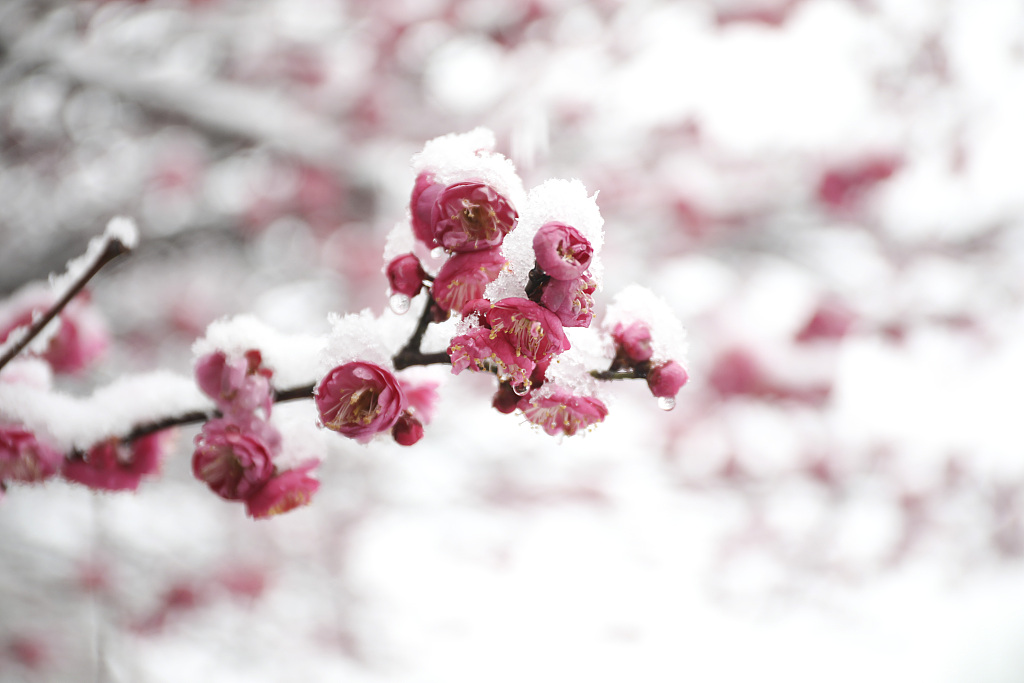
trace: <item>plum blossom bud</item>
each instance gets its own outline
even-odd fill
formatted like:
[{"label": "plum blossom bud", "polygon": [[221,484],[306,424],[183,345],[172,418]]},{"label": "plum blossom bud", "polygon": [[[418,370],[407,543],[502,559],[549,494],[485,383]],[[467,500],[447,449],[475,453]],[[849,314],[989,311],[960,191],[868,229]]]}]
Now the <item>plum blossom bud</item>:
[{"label": "plum blossom bud", "polygon": [[554,313],[565,327],[589,327],[594,317],[594,303],[592,295],[596,288],[596,284],[587,272],[578,278],[570,280],[559,280],[552,278],[544,284],[539,301],[541,305]]},{"label": "plum blossom bud", "polygon": [[670,361],[654,367],[647,376],[647,383],[653,395],[660,398],[674,398],[678,392],[688,382],[688,374],[681,364],[675,361]]},{"label": "plum blossom bud", "polygon": [[518,404],[522,397],[514,391],[509,382],[502,382],[499,387],[492,400],[492,406],[499,412],[503,414],[511,414],[517,409]]},{"label": "plum blossom bud", "polygon": [[461,312],[464,306],[469,302],[483,297],[486,286],[496,278],[505,262],[499,248],[495,248],[452,255],[438,273],[431,290],[435,301],[443,310]]},{"label": "plum blossom bud", "polygon": [[309,504],[319,487],[319,481],[308,474],[316,463],[312,463],[274,475],[257,491],[245,500],[247,515],[256,519],[265,519],[294,509]]},{"label": "plum blossom bud", "polygon": [[406,407],[406,399],[397,379],[391,372],[375,364],[359,361],[353,361],[334,368],[321,380],[315,391],[315,403],[324,426],[343,435],[365,443],[378,433],[390,430]]},{"label": "plum blossom bud", "polygon": [[65,461],[61,473],[65,479],[99,490],[118,491],[136,491],[143,476],[158,473],[162,456],[167,451],[169,432],[150,434],[135,440],[129,445],[112,438],[95,445],[81,458],[73,458]]},{"label": "plum blossom bud", "polygon": [[553,436],[561,433],[570,436],[574,435],[580,430],[602,421],[606,417],[608,410],[604,403],[597,398],[573,395],[569,390],[562,387],[556,387],[552,390],[546,389],[538,395],[534,395],[523,398],[518,405],[530,422],[539,426],[548,434]]},{"label": "plum blossom bud", "polygon": [[616,345],[617,357],[621,359],[625,365],[632,366],[649,361],[653,354],[651,333],[649,327],[643,321],[635,321],[627,326],[621,323],[617,324],[612,333],[612,337]]},{"label": "plum blossom bud", "polygon": [[0,481],[38,482],[53,476],[58,470],[63,459],[63,455],[38,439],[32,432],[18,426],[0,426]]},{"label": "plum blossom bud", "polygon": [[196,449],[193,456],[192,466],[194,475],[209,486],[216,494],[228,500],[242,500],[253,496],[273,475],[272,448],[268,432],[277,431],[267,423],[253,419],[246,425],[227,419],[217,419],[207,422],[195,440]]},{"label": "plum blossom bud", "polygon": [[549,276],[557,280],[572,280],[581,276],[590,266],[594,251],[589,241],[575,228],[559,222],[549,222],[540,228],[534,237],[533,246],[537,265]]},{"label": "plum blossom bud", "polygon": [[418,258],[411,252],[397,257],[388,264],[386,272],[390,288],[393,294],[399,294],[410,297],[416,296],[422,288],[424,279],[430,277],[423,268]]},{"label": "plum blossom bud", "polygon": [[405,446],[411,446],[420,440],[424,434],[424,428],[422,423],[410,413],[406,410],[398,419],[395,423],[392,429],[392,436],[398,444]]},{"label": "plum blossom bud", "polygon": [[447,186],[438,194],[431,215],[434,243],[451,252],[466,252],[492,248],[501,244],[504,238],[516,225],[518,214],[505,198],[488,185],[478,182],[462,182]]},{"label": "plum blossom bud", "polygon": [[259,408],[263,408],[265,415],[269,416],[273,401],[273,394],[270,382],[271,371],[263,366],[261,356],[258,350],[248,350],[242,358],[236,357],[229,358],[222,350],[205,355],[196,362],[195,374],[198,385],[203,392],[213,399],[217,406],[225,415],[247,419]]},{"label": "plum blossom bud", "polygon": [[437,246],[434,240],[434,234],[431,219],[434,204],[438,195],[445,186],[435,183],[433,175],[423,172],[416,179],[410,202],[411,223],[414,234],[422,243],[431,248]]}]

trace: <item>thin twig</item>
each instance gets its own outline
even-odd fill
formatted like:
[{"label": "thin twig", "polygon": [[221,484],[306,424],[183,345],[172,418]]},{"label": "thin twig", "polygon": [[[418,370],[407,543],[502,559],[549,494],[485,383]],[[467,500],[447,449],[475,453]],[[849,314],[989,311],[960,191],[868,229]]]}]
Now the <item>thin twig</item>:
[{"label": "thin twig", "polygon": [[[223,416],[222,412],[218,410],[206,411],[196,410],[137,426],[121,440],[125,443],[174,427],[203,423]],[[272,401],[276,403],[313,398],[315,385],[307,384],[273,392]]]},{"label": "thin twig", "polygon": [[94,263],[78,277],[73,284],[56,303],[51,306],[43,315],[32,323],[27,332],[0,357],[0,370],[4,367],[26,347],[68,304],[104,266],[119,256],[129,252],[130,248],[119,239],[111,236],[107,238],[106,244]]}]

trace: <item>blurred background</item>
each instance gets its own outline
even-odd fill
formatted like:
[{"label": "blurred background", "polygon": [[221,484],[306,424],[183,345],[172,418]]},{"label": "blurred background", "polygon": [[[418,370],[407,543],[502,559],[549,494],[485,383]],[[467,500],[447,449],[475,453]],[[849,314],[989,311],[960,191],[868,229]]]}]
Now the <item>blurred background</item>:
[{"label": "blurred background", "polygon": [[[255,523],[190,477],[191,429],[182,429],[163,477],[130,494],[105,495],[57,482],[12,488],[0,505],[0,681],[537,681],[840,681],[1011,682],[1024,680],[1024,459],[1021,455],[1024,357],[1024,4],[1011,0],[169,0],[156,1],[6,0],[0,6],[0,295],[61,270],[114,215],[134,216],[143,235],[137,252],[101,273],[91,297],[108,322],[114,341],[101,363],[59,386],[80,395],[128,373],[159,367],[189,374],[192,341],[220,316],[250,312],[285,332],[324,333],[327,313],[387,308],[381,253],[389,229],[404,216],[413,181],[408,158],[433,136],[490,126],[530,187],[550,177],[578,177],[597,198],[606,222],[604,303],[630,281],[648,286],[668,300],[690,332],[690,381],[673,412],[660,411],[642,383],[618,386],[609,418],[594,434],[557,441],[489,409],[489,378],[461,376],[443,387],[438,416],[414,449],[326,438],[321,490],[311,507]],[[274,414],[311,424],[311,405],[287,405]]]}]

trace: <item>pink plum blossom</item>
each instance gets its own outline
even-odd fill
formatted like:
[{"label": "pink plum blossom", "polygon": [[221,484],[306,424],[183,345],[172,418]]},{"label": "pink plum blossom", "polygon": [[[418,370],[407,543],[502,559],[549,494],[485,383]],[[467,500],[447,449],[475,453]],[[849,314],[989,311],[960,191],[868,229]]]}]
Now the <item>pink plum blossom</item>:
[{"label": "pink plum blossom", "polygon": [[568,349],[570,345],[557,316],[538,304],[524,298],[508,298],[491,305],[483,314],[481,321],[482,327],[471,329],[465,334],[453,338],[448,349],[452,362],[454,375],[468,368],[475,370],[490,370],[489,363],[503,376],[507,376],[514,384],[528,384],[530,376],[538,362],[545,361]]},{"label": "pink plum blossom", "polygon": [[143,476],[155,474],[159,471],[161,461],[167,449],[169,433],[163,432],[149,435],[126,444],[114,437],[95,445],[81,458],[72,458],[65,461],[61,473],[65,479],[99,490],[118,491],[136,491]]},{"label": "pink plum blossom", "polygon": [[549,276],[557,280],[572,280],[581,276],[590,266],[593,256],[593,249],[589,241],[575,228],[559,222],[549,222],[540,228],[534,237],[533,246],[537,265]]},{"label": "pink plum blossom", "polygon": [[496,278],[505,262],[499,248],[494,248],[452,255],[438,273],[431,290],[435,301],[445,311],[461,312],[464,306],[469,302],[483,297],[486,286]]},{"label": "pink plum blossom", "polygon": [[37,438],[32,432],[17,426],[0,426],[0,481],[38,482],[51,477],[59,470],[63,455]]},{"label": "pink plum blossom", "polygon": [[274,473],[272,439],[268,437],[267,432],[275,429],[266,423],[255,419],[248,424],[241,424],[228,419],[215,419],[207,422],[195,440],[195,449],[192,462],[193,474],[200,480],[205,482],[218,495],[228,500],[247,499],[262,487]]},{"label": "pink plum blossom", "polygon": [[517,212],[506,199],[491,187],[481,182],[460,182],[446,187],[438,194],[432,210],[431,219],[434,243],[450,252],[466,252],[492,248],[501,244],[505,236],[515,227],[518,217]]},{"label": "pink plum blossom", "polygon": [[569,436],[574,435],[580,430],[602,421],[606,417],[608,410],[604,403],[598,399],[591,397],[574,395],[569,390],[562,387],[556,387],[552,390],[545,389],[542,395],[530,395],[520,400],[519,407],[530,422],[539,426],[549,435],[565,434]]},{"label": "pink plum blossom", "polygon": [[540,304],[554,313],[565,327],[589,327],[594,317],[594,303],[592,295],[596,289],[596,284],[589,274],[585,273],[578,278],[570,280],[550,279],[543,286],[540,298]]},{"label": "pink plum blossom", "polygon": [[246,499],[246,510],[248,515],[256,519],[265,519],[309,504],[319,488],[319,481],[308,474],[315,464],[310,464],[281,472],[273,476],[257,491]]},{"label": "pink plum blossom", "polygon": [[674,398],[678,392],[688,382],[688,374],[681,364],[676,361],[668,361],[653,368],[647,376],[647,383],[653,395],[660,398]]},{"label": "pink plum blossom", "polygon": [[616,356],[624,365],[632,367],[650,360],[653,353],[651,332],[647,324],[641,321],[635,321],[628,325],[619,322],[611,334],[616,346]]},{"label": "pink plum blossom", "polygon": [[359,361],[353,361],[334,368],[321,380],[315,391],[315,403],[324,426],[343,435],[365,443],[378,433],[390,430],[407,405],[406,397],[396,377],[389,371],[375,364]]},{"label": "pink plum blossom", "polygon": [[270,383],[271,371],[262,365],[261,353],[257,350],[249,350],[241,357],[228,357],[222,350],[205,355],[196,362],[195,374],[198,385],[202,391],[215,401],[218,408],[226,415],[246,418],[262,407],[265,415],[269,416],[273,401],[273,393]]},{"label": "pink plum blossom", "polygon": [[429,277],[423,268],[418,258],[411,252],[397,257],[388,264],[386,271],[390,289],[393,294],[399,294],[411,297],[416,296],[422,288],[424,279]]}]

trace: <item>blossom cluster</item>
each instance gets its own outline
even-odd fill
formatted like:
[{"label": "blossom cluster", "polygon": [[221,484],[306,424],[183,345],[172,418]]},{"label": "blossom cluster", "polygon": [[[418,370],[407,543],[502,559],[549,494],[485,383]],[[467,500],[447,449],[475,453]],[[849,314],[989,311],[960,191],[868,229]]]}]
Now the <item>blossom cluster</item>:
[{"label": "blossom cluster", "polygon": [[[384,435],[405,447],[423,440],[438,400],[438,382],[417,375],[414,366],[445,365],[453,375],[468,372],[494,374],[497,384],[491,403],[500,413],[517,413],[546,434],[571,436],[591,429],[609,414],[604,386],[609,380],[643,379],[666,410],[688,378],[683,362],[685,334],[668,305],[643,287],[631,286],[615,297],[598,326],[594,296],[602,282],[603,221],[595,199],[579,181],[550,180],[527,192],[510,161],[494,151],[494,134],[479,130],[433,139],[412,160],[414,176],[407,217],[389,237],[384,264],[394,313],[407,313],[416,298],[419,319],[410,333],[404,319],[363,313],[334,318],[334,331],[326,341],[287,337],[283,351],[250,316],[214,323],[196,346],[195,383],[184,382],[193,397],[205,396],[212,407],[177,415],[147,415],[149,421],[106,426],[87,437],[50,438],[56,431],[30,427],[27,420],[0,420],[0,492],[5,481],[38,482],[57,475],[98,490],[136,491],[143,477],[158,473],[175,426],[203,422],[192,451],[192,474],[222,499],[242,502],[249,517],[264,519],[308,504],[320,487],[314,471],[324,456],[289,439],[273,409],[281,401],[311,397],[319,426],[364,444]],[[0,308],[0,332],[13,341],[0,344],[0,384],[22,382],[48,392],[53,372],[79,372],[106,347],[104,327],[85,299],[30,293]],[[84,282],[107,260],[122,252],[89,248],[97,268],[68,268]],[[309,385],[275,386],[283,371],[288,380],[315,378]],[[10,359],[24,348],[19,335],[35,358]],[[300,359],[319,355],[319,371]],[[57,325],[42,324],[50,313],[59,316]]]},{"label": "blossom cluster", "polygon": [[[551,180],[527,193],[511,162],[493,151],[494,135],[480,128],[465,135],[449,135],[431,141],[412,159],[416,176],[410,197],[407,223],[398,224],[390,240],[385,267],[394,311],[406,313],[413,298],[423,296],[421,325],[456,319],[456,329],[443,353],[423,354],[419,348],[423,330],[392,361],[379,364],[353,358],[331,368],[316,388],[316,403],[323,426],[363,442],[389,430],[400,444],[414,443],[423,434],[421,425],[412,439],[406,432],[407,400],[395,372],[397,364],[450,363],[453,375],[467,371],[494,373],[499,383],[491,405],[503,413],[518,412],[549,434],[573,435],[603,420],[609,412],[594,379],[646,378],[653,394],[667,407],[688,378],[682,362],[663,353],[657,358],[649,342],[657,321],[633,320],[627,332],[617,328],[610,334],[598,335],[601,344],[611,350],[603,357],[607,367],[588,369],[584,352],[574,353],[569,330],[588,331],[595,317],[594,294],[600,286],[598,251],[603,242],[602,221],[595,201],[578,181]],[[645,339],[648,346],[645,354],[636,349]]]},{"label": "blossom cluster", "polygon": [[196,380],[201,390],[214,401],[222,417],[207,421],[196,438],[192,464],[193,474],[222,499],[245,502],[247,514],[254,518],[267,518],[309,503],[319,487],[319,481],[310,474],[320,461],[311,459],[289,467],[282,463],[282,437],[280,431],[269,422],[275,395],[271,383],[273,371],[264,365],[260,351],[251,348],[240,356],[231,356],[220,350],[200,357],[195,369]]}]

